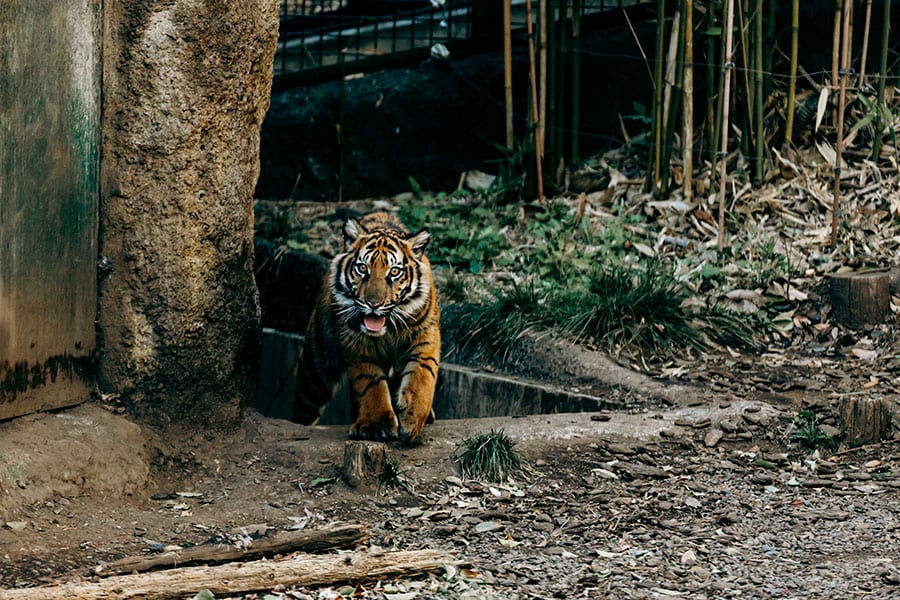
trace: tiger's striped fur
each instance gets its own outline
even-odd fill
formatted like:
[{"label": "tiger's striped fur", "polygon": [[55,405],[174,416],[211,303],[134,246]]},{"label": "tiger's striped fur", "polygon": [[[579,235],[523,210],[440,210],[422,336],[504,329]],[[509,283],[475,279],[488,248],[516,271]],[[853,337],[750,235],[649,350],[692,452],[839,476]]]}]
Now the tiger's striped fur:
[{"label": "tiger's striped fur", "polygon": [[424,251],[430,237],[427,230],[412,234],[391,214],[379,212],[346,221],[343,231],[345,247],[332,261],[310,321],[296,371],[296,394],[293,419],[304,424],[314,422],[342,379],[349,384],[354,422],[349,431],[351,438],[410,442],[418,436],[430,415],[440,359],[439,308],[430,265]]}]

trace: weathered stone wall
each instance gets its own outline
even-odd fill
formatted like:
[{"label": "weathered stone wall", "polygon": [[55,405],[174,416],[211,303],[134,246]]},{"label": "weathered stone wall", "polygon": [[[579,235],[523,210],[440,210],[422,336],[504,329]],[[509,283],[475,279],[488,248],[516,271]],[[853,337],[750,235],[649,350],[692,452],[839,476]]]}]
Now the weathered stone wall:
[{"label": "weathered stone wall", "polygon": [[150,422],[178,422],[198,427],[227,427],[236,422],[242,401],[250,401],[255,384],[259,306],[252,270],[252,197],[259,171],[259,130],[268,105],[278,28],[278,0],[126,0],[105,3],[103,155],[101,167],[101,272],[99,321],[102,349],[100,376],[102,388],[121,393],[134,414]]}]

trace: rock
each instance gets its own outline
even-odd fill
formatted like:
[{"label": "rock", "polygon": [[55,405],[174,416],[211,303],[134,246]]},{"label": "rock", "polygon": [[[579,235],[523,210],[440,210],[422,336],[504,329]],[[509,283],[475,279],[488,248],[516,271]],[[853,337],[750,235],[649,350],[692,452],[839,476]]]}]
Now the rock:
[{"label": "rock", "polygon": [[726,433],[733,433],[738,430],[738,426],[730,420],[722,420],[718,425],[719,428]]},{"label": "rock", "polygon": [[830,487],[833,485],[833,481],[821,479],[809,479],[802,482],[803,487],[814,488],[819,488]]},{"label": "rock", "polygon": [[716,428],[711,428],[707,433],[704,438],[704,442],[706,446],[711,448],[716,446],[720,442],[724,435],[723,431]]},{"label": "rock", "polygon": [[828,424],[820,423],[818,426],[820,430],[825,434],[834,439],[838,438],[841,434],[841,432],[838,428]]},{"label": "rock", "polygon": [[626,443],[608,442],[604,442],[603,447],[609,452],[613,454],[630,455],[635,453],[636,449],[635,445],[631,445]]},{"label": "rock", "polygon": [[671,475],[664,470],[654,466],[638,463],[618,462],[612,468],[619,474],[625,473],[633,478],[646,477],[657,479],[663,479],[667,478]]}]

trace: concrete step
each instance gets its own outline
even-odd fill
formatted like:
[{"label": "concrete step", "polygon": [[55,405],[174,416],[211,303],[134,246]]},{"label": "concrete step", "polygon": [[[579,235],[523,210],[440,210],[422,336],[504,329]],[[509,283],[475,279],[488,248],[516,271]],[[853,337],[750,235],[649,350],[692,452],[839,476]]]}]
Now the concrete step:
[{"label": "concrete step", "polygon": [[[541,382],[477,370],[445,362],[441,364],[434,402],[434,411],[437,419],[458,419],[562,413],[593,412],[603,410],[620,410],[625,407],[620,403]],[[293,369],[303,342],[303,335],[264,328],[259,387],[256,404],[257,409],[266,416],[290,419],[292,410],[295,383]],[[328,404],[319,424],[350,424],[349,399],[344,389]]]}]

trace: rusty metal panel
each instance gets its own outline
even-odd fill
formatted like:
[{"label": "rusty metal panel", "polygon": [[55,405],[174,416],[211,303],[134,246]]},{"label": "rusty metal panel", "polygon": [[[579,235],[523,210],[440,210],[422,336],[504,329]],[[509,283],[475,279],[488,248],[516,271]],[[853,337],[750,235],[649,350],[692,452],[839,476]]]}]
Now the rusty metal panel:
[{"label": "rusty metal panel", "polygon": [[101,0],[3,0],[0,4],[0,419],[75,404],[87,398],[93,385],[93,354],[95,347],[100,92]]}]

